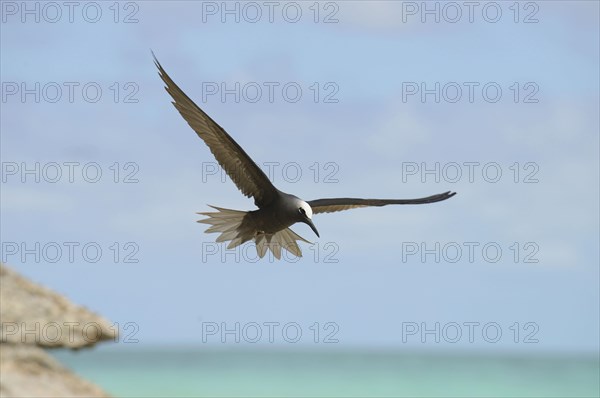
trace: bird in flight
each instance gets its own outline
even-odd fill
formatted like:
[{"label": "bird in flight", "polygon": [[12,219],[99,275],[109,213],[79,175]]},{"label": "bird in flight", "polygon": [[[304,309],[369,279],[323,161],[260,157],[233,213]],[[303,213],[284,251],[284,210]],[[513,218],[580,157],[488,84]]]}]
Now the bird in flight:
[{"label": "bird in flight", "polygon": [[160,76],[166,85],[165,89],[173,99],[172,103],[189,125],[206,144],[218,162],[238,188],[247,197],[253,197],[258,210],[248,211],[234,210],[211,206],[216,212],[197,213],[207,217],[197,222],[211,225],[205,233],[221,233],[216,242],[230,242],[226,248],[231,249],[249,241],[254,240],[259,257],[263,258],[269,249],[278,260],[281,256],[281,248],[298,257],[303,256],[297,241],[309,242],[292,231],[289,227],[298,222],[306,223],[319,238],[319,233],[312,220],[314,214],[327,213],[372,206],[383,206],[395,204],[424,204],[442,201],[454,196],[455,192],[448,192],[416,199],[379,199],[337,198],[315,199],[307,202],[295,196],[278,190],[271,182],[265,174],[231,136],[188,97],[169,76],[152,53]]}]

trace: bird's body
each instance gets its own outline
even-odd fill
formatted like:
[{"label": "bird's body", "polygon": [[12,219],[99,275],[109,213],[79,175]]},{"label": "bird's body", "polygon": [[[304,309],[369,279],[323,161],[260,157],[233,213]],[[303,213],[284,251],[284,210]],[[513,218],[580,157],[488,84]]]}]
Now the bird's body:
[{"label": "bird's body", "polygon": [[[248,213],[249,220],[256,229],[265,233],[272,234],[276,233],[284,229],[289,227],[297,222],[301,222],[303,218],[298,209],[302,206],[309,206],[304,201],[292,195],[284,193],[280,191],[274,201],[267,206]],[[304,210],[310,209],[310,207],[304,207]]]},{"label": "bird's body", "polygon": [[[288,228],[297,222],[306,222],[299,209],[301,208],[312,215],[312,211],[308,204],[295,196],[279,191],[271,203],[253,211],[243,212],[235,210],[212,207],[219,212],[198,213],[209,218],[198,221],[212,226],[205,232],[222,232],[217,241],[231,241],[227,248],[232,248],[251,240],[256,240],[258,253],[262,257],[265,251],[261,249],[261,245],[272,250],[276,257],[280,258],[280,249],[282,248],[297,256],[301,256],[301,252],[296,240],[306,241]],[[316,228],[313,228],[317,234]]]},{"label": "bird's body", "polygon": [[221,233],[216,242],[230,241],[228,248],[232,248],[251,240],[255,242],[259,256],[263,257],[269,249],[277,258],[281,257],[281,248],[301,258],[301,251],[296,241],[309,242],[292,231],[289,227],[298,222],[308,224],[318,237],[318,232],[312,221],[313,214],[334,212],[356,208],[397,204],[424,204],[445,200],[456,194],[450,192],[417,199],[374,199],[342,198],[320,199],[307,202],[293,195],[285,193],[275,188],[266,175],[224,129],[215,122],[190,99],[173,81],[154,56],[155,63],[177,110],[209,148],[217,160],[243,194],[254,199],[257,210],[247,211],[233,210],[212,206],[217,212],[198,213],[208,217],[197,222],[211,225],[205,232]]}]

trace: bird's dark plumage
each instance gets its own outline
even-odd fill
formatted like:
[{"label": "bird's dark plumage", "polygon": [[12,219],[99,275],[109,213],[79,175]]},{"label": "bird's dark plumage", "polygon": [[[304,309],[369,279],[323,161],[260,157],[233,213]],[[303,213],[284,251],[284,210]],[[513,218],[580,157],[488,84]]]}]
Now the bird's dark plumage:
[{"label": "bird's dark plumage", "polygon": [[311,206],[314,214],[334,212],[342,211],[357,208],[377,206],[378,207],[397,204],[403,205],[408,204],[424,204],[442,201],[448,199],[457,193],[448,191],[444,193],[416,199],[370,199],[348,198],[339,198],[319,199],[306,202]]},{"label": "bird's dark plumage", "polygon": [[415,199],[375,199],[341,198],[319,199],[306,202],[295,196],[278,191],[265,174],[225,130],[221,127],[202,110],[174,83],[153,54],[160,76],[166,85],[166,90],[173,99],[172,103],[189,125],[206,144],[220,165],[244,195],[254,198],[255,205],[260,209],[249,212],[213,207],[217,212],[198,213],[208,217],[199,221],[211,226],[205,231],[221,233],[216,242],[230,241],[228,248],[233,248],[247,241],[254,240],[259,257],[263,257],[269,248],[276,258],[280,258],[282,248],[296,256],[301,257],[301,251],[296,241],[307,241],[288,228],[298,222],[307,223],[319,237],[318,232],[312,221],[313,214],[334,212],[356,208],[397,204],[425,204],[446,200],[456,194],[451,192]]},{"label": "bird's dark plumage", "polygon": [[190,126],[207,145],[215,157],[217,161],[244,195],[254,198],[255,204],[259,207],[269,204],[277,193],[276,189],[265,174],[223,128],[219,125],[195,104],[177,85],[169,76],[154,56],[154,61],[160,72],[160,76],[166,85],[166,90],[174,100],[173,104]]}]

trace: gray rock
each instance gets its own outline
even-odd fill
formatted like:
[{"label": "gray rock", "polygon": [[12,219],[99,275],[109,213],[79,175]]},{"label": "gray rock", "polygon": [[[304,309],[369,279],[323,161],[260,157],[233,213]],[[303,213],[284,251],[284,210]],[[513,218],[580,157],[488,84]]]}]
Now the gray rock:
[{"label": "gray rock", "polygon": [[80,378],[69,370],[62,366],[53,358],[42,349],[32,345],[3,343],[0,347],[0,369],[1,373],[0,392],[0,397],[108,397],[109,395],[98,387]]},{"label": "gray rock", "polygon": [[82,307],[75,305],[62,296],[48,289],[33,283],[6,267],[0,264],[0,343],[30,344],[46,347],[59,347],[78,348],[92,345],[101,340],[116,340],[116,330],[111,328],[111,324],[103,318]]},{"label": "gray rock", "polygon": [[50,290],[35,284],[0,263],[0,397],[108,397],[109,395],[98,387],[82,379],[62,366],[42,349],[63,347],[73,349],[91,346],[102,340],[116,340],[117,334],[108,321],[80,306],[75,305],[62,296]]}]

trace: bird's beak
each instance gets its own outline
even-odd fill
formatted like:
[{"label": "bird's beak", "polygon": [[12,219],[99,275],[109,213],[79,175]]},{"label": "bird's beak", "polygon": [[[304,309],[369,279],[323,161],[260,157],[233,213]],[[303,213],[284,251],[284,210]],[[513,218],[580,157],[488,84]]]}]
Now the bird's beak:
[{"label": "bird's beak", "polygon": [[320,237],[318,231],[312,221],[312,220],[307,217],[306,217],[304,222],[311,227],[311,228],[320,239]]}]

